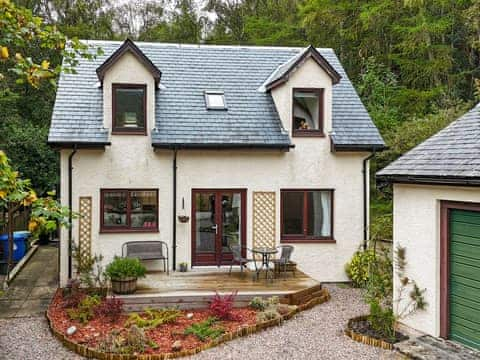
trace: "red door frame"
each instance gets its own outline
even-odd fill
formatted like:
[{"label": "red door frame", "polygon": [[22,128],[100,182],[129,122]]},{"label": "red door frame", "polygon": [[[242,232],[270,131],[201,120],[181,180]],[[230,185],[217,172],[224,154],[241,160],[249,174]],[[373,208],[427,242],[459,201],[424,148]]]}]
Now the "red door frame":
[{"label": "red door frame", "polygon": [[196,234],[196,215],[195,217],[196,209],[195,195],[198,193],[213,193],[218,198],[223,193],[240,193],[241,197],[241,226],[241,235],[240,242],[242,246],[242,256],[246,257],[246,244],[247,218],[246,213],[247,203],[247,189],[218,189],[196,189],[192,189],[191,198],[191,250],[192,266],[205,266],[218,265],[218,257],[221,256],[221,264],[230,264],[232,257],[230,254],[221,254],[223,230],[222,226],[221,209],[221,202],[216,200],[215,204],[216,208],[215,215],[215,221],[218,227],[218,232],[215,239],[216,246],[215,259],[214,261],[208,260],[202,260],[202,255],[197,255],[195,250]]},{"label": "red door frame", "polygon": [[448,339],[450,328],[450,311],[449,296],[450,260],[449,254],[450,242],[450,230],[449,226],[450,220],[450,214],[451,210],[463,210],[476,211],[480,212],[480,204],[477,203],[446,201],[441,201],[440,206],[440,338]]}]

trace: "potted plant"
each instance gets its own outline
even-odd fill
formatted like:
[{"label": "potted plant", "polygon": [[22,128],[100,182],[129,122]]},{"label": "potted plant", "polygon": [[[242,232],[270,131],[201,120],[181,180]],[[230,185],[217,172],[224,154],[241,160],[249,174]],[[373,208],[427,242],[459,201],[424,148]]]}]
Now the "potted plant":
[{"label": "potted plant", "polygon": [[182,262],[178,265],[180,265],[180,272],[187,272],[188,270],[188,263],[186,262]]},{"label": "potted plant", "polygon": [[139,259],[135,258],[124,258],[115,256],[114,260],[107,265],[105,273],[110,279],[113,292],[119,294],[130,294],[136,291],[137,285],[137,279],[140,277],[144,277],[147,269],[141,264]]}]

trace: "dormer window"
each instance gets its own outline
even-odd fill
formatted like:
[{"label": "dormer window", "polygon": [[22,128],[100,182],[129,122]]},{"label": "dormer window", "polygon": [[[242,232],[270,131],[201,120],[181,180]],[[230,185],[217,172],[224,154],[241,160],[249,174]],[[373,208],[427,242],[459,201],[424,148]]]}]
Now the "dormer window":
[{"label": "dormer window", "polygon": [[113,117],[112,132],[118,134],[146,134],[146,85],[128,84],[112,84],[112,96],[113,106],[112,111]]},{"label": "dormer window", "polygon": [[207,109],[220,110],[227,110],[224,93],[221,91],[206,91],[205,94],[205,100]]},{"label": "dormer window", "polygon": [[324,95],[323,89],[311,89],[313,88],[301,89],[297,88],[293,90],[292,113],[292,122],[293,136],[302,136],[306,137],[311,136],[324,136],[323,127],[324,121],[323,117]]}]

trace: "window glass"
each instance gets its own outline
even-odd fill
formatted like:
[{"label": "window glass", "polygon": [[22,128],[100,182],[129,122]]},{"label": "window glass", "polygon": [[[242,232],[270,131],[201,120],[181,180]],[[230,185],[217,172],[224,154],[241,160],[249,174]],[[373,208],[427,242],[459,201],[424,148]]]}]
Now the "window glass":
[{"label": "window glass", "polygon": [[145,98],[145,88],[143,87],[114,87],[114,100],[115,102],[114,107],[115,111],[114,118],[114,128],[118,130],[123,130],[127,131],[130,130],[134,131],[139,129],[143,130],[145,127]]},{"label": "window glass", "polygon": [[287,192],[289,191],[283,193],[283,233],[287,235],[303,234],[303,212],[304,196],[303,192]]},{"label": "window glass", "polygon": [[146,190],[140,191],[130,191],[131,207],[131,214],[130,212],[131,226],[133,228],[157,228],[157,196],[156,191]]},{"label": "window glass", "polygon": [[333,238],[332,229],[332,191],[326,190],[302,190],[288,191],[282,191],[282,236],[284,239],[301,240]]},{"label": "window glass", "polygon": [[213,93],[215,92],[205,92],[205,97],[207,109],[226,109],[225,98],[223,93],[219,92]]},{"label": "window glass", "polygon": [[294,130],[321,130],[319,121],[320,119],[320,111],[319,107],[320,105],[319,92],[315,91],[305,91],[295,90],[293,98],[293,108],[294,126]]},{"label": "window glass", "polygon": [[104,193],[103,204],[103,220],[104,226],[113,227],[121,227],[127,225],[127,192],[122,192],[111,191]]},{"label": "window glass", "polygon": [[103,218],[102,229],[106,231],[126,231],[130,230],[139,231],[158,231],[158,194],[156,190],[102,190],[101,193],[103,204]]},{"label": "window glass", "polygon": [[331,221],[330,217],[331,201],[331,192],[313,191],[307,191],[307,235],[315,237],[327,237],[331,236]]}]

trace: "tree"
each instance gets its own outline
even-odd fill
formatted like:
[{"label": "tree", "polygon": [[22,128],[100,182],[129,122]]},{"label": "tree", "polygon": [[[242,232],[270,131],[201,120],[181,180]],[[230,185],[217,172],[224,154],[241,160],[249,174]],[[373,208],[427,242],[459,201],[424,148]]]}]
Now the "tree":
[{"label": "tree", "polygon": [[[38,88],[43,80],[50,80],[54,85],[54,79],[62,70],[68,72],[74,71],[74,67],[78,62],[77,57],[93,58],[94,54],[89,51],[88,47],[75,38],[69,39],[54,26],[46,25],[41,18],[32,15],[30,10],[15,5],[9,0],[0,0],[0,59],[2,63],[0,74],[0,81],[4,82],[9,74],[14,74],[18,85],[26,82],[34,87]],[[43,51],[32,51],[32,49],[39,49],[56,52],[63,57],[63,63],[53,67]]]}]

